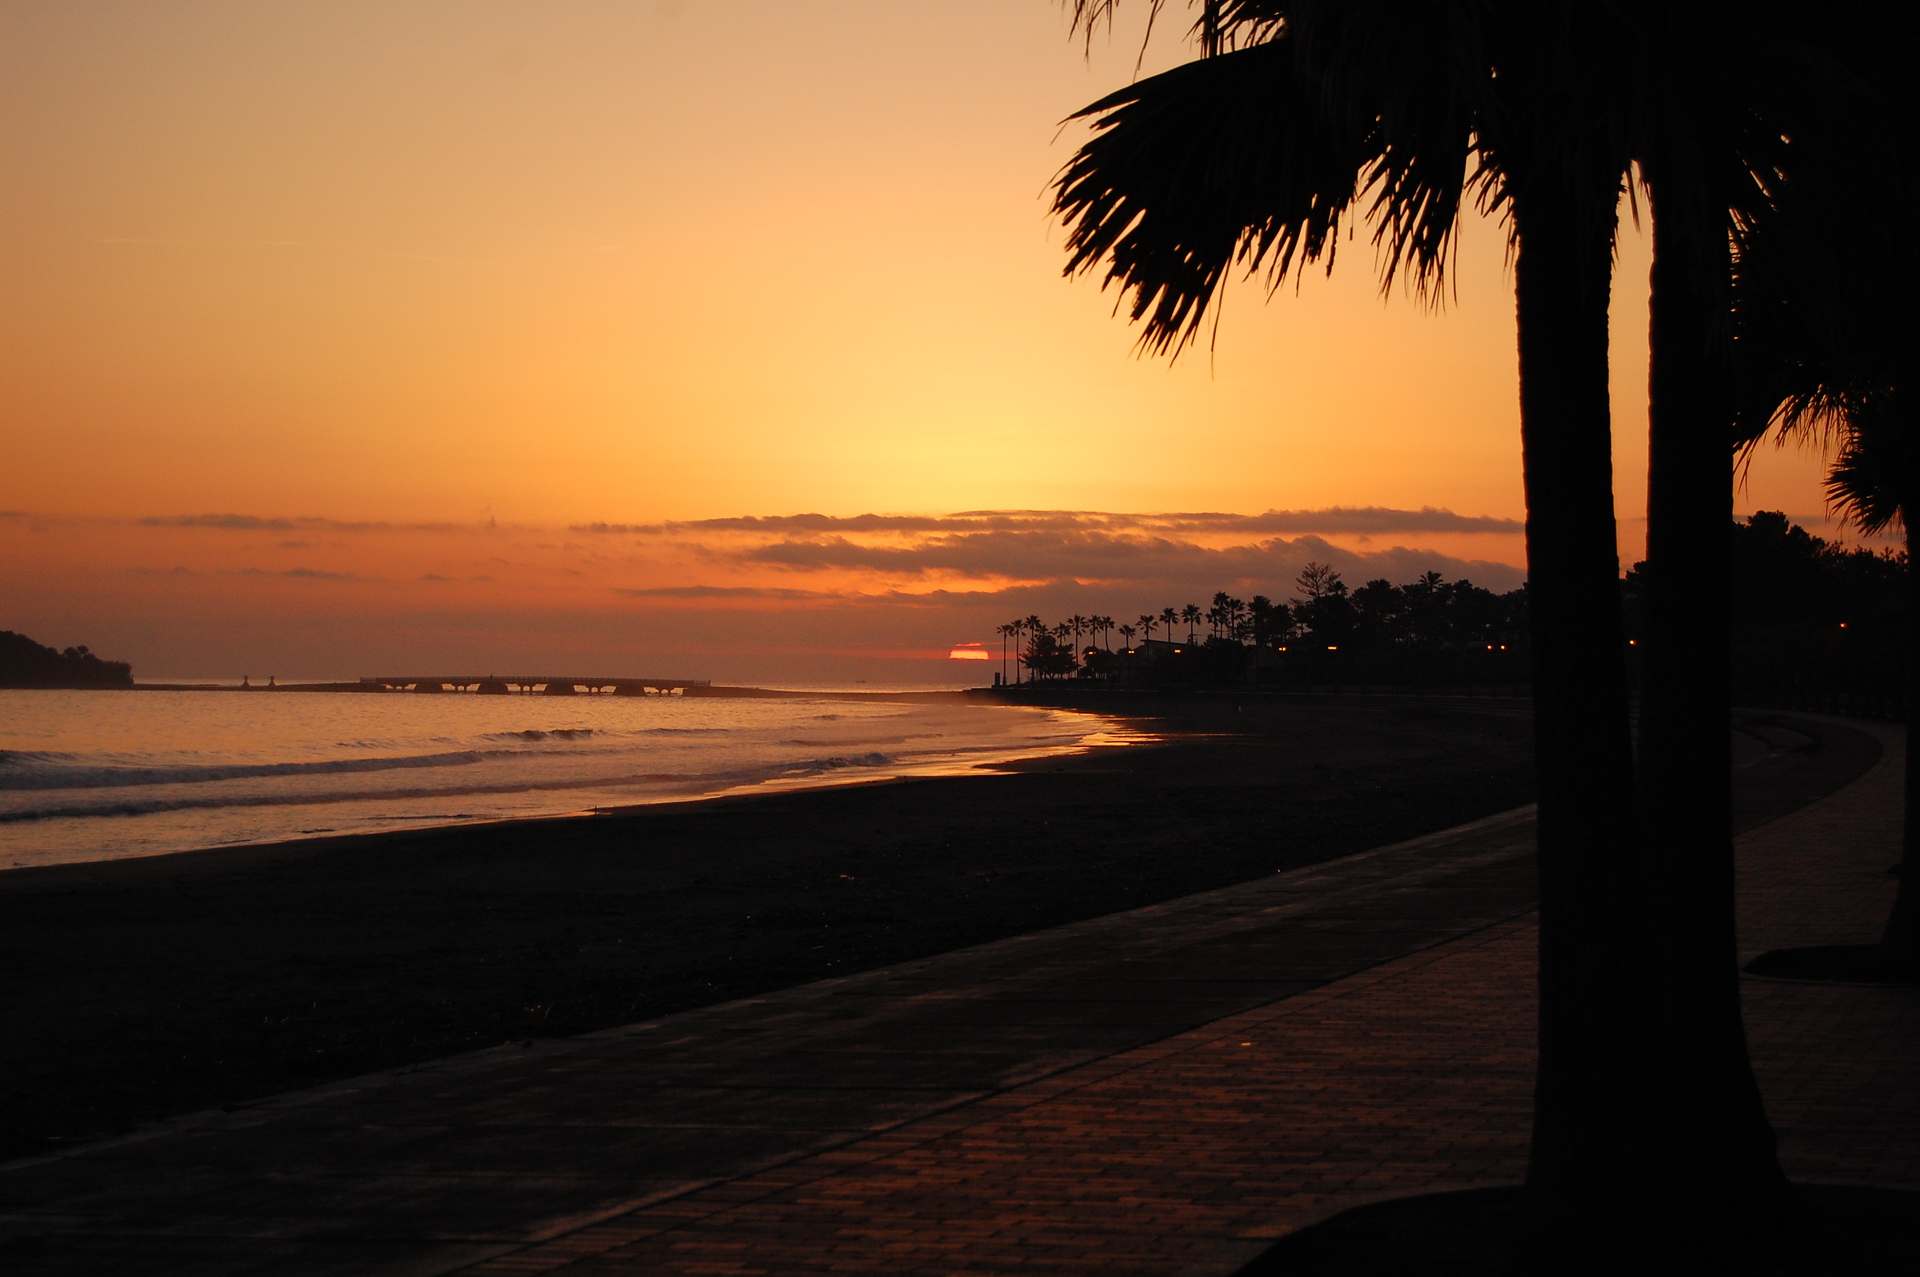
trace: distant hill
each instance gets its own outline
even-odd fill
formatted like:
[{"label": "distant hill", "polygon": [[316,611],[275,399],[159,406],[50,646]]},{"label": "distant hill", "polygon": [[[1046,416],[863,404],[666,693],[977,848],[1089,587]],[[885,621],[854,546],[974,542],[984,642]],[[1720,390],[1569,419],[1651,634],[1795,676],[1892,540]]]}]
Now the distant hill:
[{"label": "distant hill", "polygon": [[26,636],[9,631],[0,631],[0,688],[91,688],[132,687],[131,664],[103,660],[83,646],[59,650],[39,644]]}]

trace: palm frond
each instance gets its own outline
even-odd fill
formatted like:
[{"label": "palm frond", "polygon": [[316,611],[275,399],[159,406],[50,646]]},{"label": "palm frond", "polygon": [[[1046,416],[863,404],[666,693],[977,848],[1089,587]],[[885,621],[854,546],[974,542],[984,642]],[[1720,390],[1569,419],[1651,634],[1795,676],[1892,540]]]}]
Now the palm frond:
[{"label": "palm frond", "polygon": [[1830,505],[1868,535],[1878,534],[1904,519],[1905,494],[1911,469],[1908,454],[1915,444],[1887,401],[1878,399],[1855,404],[1848,414],[1849,434],[1824,483]]},{"label": "palm frond", "polygon": [[[1095,32],[1103,27],[1111,30],[1121,0],[1062,0],[1069,17],[1072,30],[1090,40]],[[1157,18],[1168,0],[1144,0],[1149,6],[1149,28]]]},{"label": "palm frond", "polygon": [[1318,99],[1296,76],[1292,46],[1280,40],[1185,65],[1136,83],[1087,107],[1073,118],[1093,118],[1095,132],[1056,178],[1053,211],[1068,225],[1068,275],[1087,273],[1106,261],[1104,282],[1131,294],[1130,316],[1143,324],[1142,347],[1158,354],[1190,342],[1233,265],[1267,266],[1279,280],[1300,261],[1331,257],[1334,240],[1367,159],[1361,139],[1319,109]]},{"label": "palm frond", "polygon": [[1735,226],[1734,351],[1742,402],[1736,437],[1749,452],[1769,430],[1780,440],[1809,439],[1838,452],[1829,492],[1838,504],[1871,530],[1887,526],[1883,503],[1867,500],[1862,482],[1871,469],[1879,488],[1902,481],[1906,470],[1886,459],[1903,447],[1900,410],[1915,394],[1912,354],[1920,335],[1911,297],[1920,280],[1920,251],[1907,223],[1916,192],[1912,150],[1920,104],[1909,64],[1917,17],[1903,6],[1845,7],[1822,21],[1830,38],[1808,73],[1825,91],[1806,102],[1782,162],[1760,177],[1764,198],[1740,213]]},{"label": "palm frond", "polygon": [[1443,281],[1464,198],[1476,192],[1499,200],[1498,170],[1473,158],[1485,125],[1489,79],[1488,6],[1482,0],[1309,0],[1277,5],[1269,0],[1239,0],[1230,19],[1270,35],[1283,31],[1299,43],[1301,59],[1317,86],[1324,110],[1345,112],[1351,128],[1366,128],[1371,156],[1362,184],[1381,257],[1383,287],[1390,287],[1402,269],[1411,270],[1415,291],[1425,294]]},{"label": "palm frond", "polygon": [[[1233,34],[1242,25],[1229,18],[1229,11],[1239,7],[1256,7],[1238,4],[1236,0],[1187,0],[1188,5],[1200,11],[1189,32],[1200,43],[1204,56],[1215,56],[1237,46]],[[1081,36],[1089,43],[1100,29],[1112,30],[1121,0],[1063,0],[1073,32]],[[1147,21],[1143,44],[1150,39],[1168,0],[1147,0]]]},{"label": "palm frond", "polygon": [[[1264,272],[1275,289],[1307,262],[1332,262],[1342,224],[1363,196],[1387,285],[1405,268],[1423,289],[1441,281],[1464,194],[1472,189],[1473,114],[1453,67],[1433,68],[1434,33],[1404,22],[1394,30],[1391,55],[1357,61],[1353,41],[1381,42],[1379,30],[1360,22],[1314,26],[1320,55],[1307,67],[1294,25],[1258,16],[1289,7],[1227,3],[1223,22],[1241,12],[1271,37],[1150,77],[1088,106],[1072,118],[1093,120],[1094,133],[1056,178],[1053,210],[1068,227],[1069,276],[1107,265],[1102,285],[1118,285],[1149,353],[1177,352],[1195,337],[1231,271]],[[1352,5],[1371,12],[1380,0]]]}]

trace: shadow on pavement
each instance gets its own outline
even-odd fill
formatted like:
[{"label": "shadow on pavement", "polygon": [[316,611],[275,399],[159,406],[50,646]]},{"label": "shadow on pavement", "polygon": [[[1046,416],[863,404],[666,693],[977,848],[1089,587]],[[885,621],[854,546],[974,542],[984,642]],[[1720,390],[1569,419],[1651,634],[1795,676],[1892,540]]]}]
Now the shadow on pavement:
[{"label": "shadow on pavement", "polygon": [[[1487,1277],[1520,1272],[1526,1233],[1523,1191],[1516,1186],[1427,1194],[1352,1208],[1283,1239],[1239,1271],[1236,1277],[1349,1277]],[[1847,1185],[1799,1185],[1796,1189],[1820,1240],[1810,1252],[1773,1255],[1742,1264],[1728,1258],[1724,1271],[1755,1275],[1876,1277],[1920,1273],[1920,1192]]]},{"label": "shadow on pavement", "polygon": [[1749,962],[1744,969],[1749,974],[1766,978],[1834,983],[1911,985],[1920,984],[1920,974],[1887,964],[1879,946],[1874,944],[1853,944],[1800,947],[1769,950]]}]

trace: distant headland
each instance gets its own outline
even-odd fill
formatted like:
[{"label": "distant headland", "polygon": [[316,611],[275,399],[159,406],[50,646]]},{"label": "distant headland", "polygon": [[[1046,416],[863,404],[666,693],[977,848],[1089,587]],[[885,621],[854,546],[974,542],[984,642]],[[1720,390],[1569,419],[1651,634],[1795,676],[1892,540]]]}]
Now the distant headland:
[{"label": "distant headland", "polygon": [[103,660],[83,645],[60,650],[39,644],[27,636],[10,631],[0,631],[0,688],[130,688],[134,685],[130,663]]}]

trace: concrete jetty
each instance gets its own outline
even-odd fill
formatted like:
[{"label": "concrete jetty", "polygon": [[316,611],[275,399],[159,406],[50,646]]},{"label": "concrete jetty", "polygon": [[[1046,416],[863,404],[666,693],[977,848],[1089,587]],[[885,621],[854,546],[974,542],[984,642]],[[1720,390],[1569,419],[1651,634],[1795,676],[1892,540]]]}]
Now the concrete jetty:
[{"label": "concrete jetty", "polygon": [[630,676],[455,674],[451,675],[362,676],[358,684],[370,690],[424,693],[463,693],[489,695],[526,694],[559,695],[604,694],[627,696],[684,694],[688,688],[707,688],[712,684],[707,680]]}]

